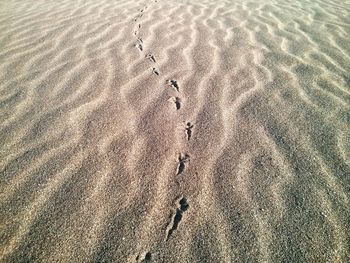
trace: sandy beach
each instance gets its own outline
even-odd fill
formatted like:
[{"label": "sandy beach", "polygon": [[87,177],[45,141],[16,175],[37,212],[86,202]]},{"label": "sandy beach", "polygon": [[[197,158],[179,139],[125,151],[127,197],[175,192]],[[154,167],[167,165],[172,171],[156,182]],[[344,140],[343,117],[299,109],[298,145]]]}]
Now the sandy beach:
[{"label": "sandy beach", "polygon": [[217,262],[291,262],[350,262],[350,0],[344,0],[22,0],[0,0],[0,262],[164,262],[168,263]]}]

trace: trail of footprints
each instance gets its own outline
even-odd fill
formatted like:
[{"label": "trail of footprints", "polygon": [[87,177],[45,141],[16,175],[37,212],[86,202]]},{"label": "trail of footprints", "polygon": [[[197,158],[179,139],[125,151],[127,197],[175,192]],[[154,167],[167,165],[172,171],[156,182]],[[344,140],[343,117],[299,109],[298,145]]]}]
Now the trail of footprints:
[{"label": "trail of footprints", "polygon": [[[189,205],[187,201],[186,197],[182,196],[178,201],[177,207],[175,208],[175,212],[171,218],[171,220],[168,225],[166,229],[166,234],[165,241],[168,241],[174,233],[174,231],[178,229],[179,224],[183,217],[183,214],[189,209]],[[174,96],[169,99],[172,101],[175,103],[175,109],[180,110],[182,106],[182,101],[179,96],[181,93],[179,84],[177,80],[170,79],[172,80],[167,80],[167,84],[174,89],[178,96]],[[186,153],[180,153],[178,159],[176,171],[176,177],[184,173],[187,165],[190,160],[190,155]],[[191,139],[192,134],[192,130],[194,126],[190,121],[186,123],[185,131],[187,142]]]},{"label": "trail of footprints", "polygon": [[[134,45],[140,52],[143,52],[144,50],[144,43],[142,37],[141,38],[140,32],[142,25],[140,21],[137,25],[135,30],[134,31],[134,36],[138,37],[137,38],[136,41]],[[145,10],[149,7],[147,6],[146,6],[142,9],[141,9],[139,14],[135,17],[134,17],[133,21],[136,22],[142,18]],[[147,53],[145,56],[145,58],[149,59],[151,62],[156,63],[156,61],[155,56],[151,53]],[[157,76],[161,75],[160,74],[159,70],[157,70],[154,66],[152,69],[152,73]]]},{"label": "trail of footprints", "polygon": [[[169,240],[174,234],[175,230],[177,230],[182,219],[185,213],[190,207],[186,198],[182,194],[181,197],[176,200],[176,205],[172,214],[171,219],[166,228],[165,242]],[[171,79],[166,81],[167,85],[174,89],[177,94],[178,95],[170,97],[169,101],[173,102],[175,105],[175,110],[178,111],[182,108],[182,101],[180,97],[181,93],[180,90],[180,86],[177,80]],[[180,153],[178,157],[177,165],[175,173],[176,177],[185,173],[186,167],[190,160],[189,154],[185,153]],[[135,46],[140,52],[144,52],[144,42],[140,34],[140,32],[142,25],[139,21],[133,33],[136,38]],[[149,262],[152,260],[152,256],[151,252],[147,251],[139,254],[136,258],[136,262]],[[185,133],[187,141],[190,141],[192,136],[194,126],[191,122],[187,122],[184,128]],[[147,52],[144,57],[152,63],[157,63],[155,56],[151,52]],[[140,12],[132,21],[136,22],[141,19],[147,7],[146,5]],[[156,67],[152,67],[152,73],[156,76],[160,76],[160,72]],[[157,4],[157,0],[153,1]]]}]

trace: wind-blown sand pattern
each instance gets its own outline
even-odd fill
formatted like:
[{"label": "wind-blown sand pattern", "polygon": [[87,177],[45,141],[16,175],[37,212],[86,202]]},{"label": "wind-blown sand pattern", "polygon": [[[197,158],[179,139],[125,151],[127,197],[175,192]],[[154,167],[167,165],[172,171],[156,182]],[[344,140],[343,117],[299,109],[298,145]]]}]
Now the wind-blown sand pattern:
[{"label": "wind-blown sand pattern", "polygon": [[0,172],[0,262],[350,262],[350,0],[205,0],[35,1],[31,0],[9,1],[0,1]]}]

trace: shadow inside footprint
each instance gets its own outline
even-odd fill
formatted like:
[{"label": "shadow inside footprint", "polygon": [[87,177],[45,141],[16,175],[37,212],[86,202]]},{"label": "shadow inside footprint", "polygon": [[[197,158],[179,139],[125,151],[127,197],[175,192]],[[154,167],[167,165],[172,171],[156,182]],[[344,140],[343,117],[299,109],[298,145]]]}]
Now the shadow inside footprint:
[{"label": "shadow inside footprint", "polygon": [[183,217],[183,213],[188,210],[189,206],[189,205],[185,197],[182,197],[179,201],[179,206],[176,210],[175,214],[171,223],[168,225],[168,229],[166,237],[166,242],[170,238],[174,231],[178,228],[179,224]]},{"label": "shadow inside footprint", "polygon": [[176,80],[169,80],[167,81],[169,85],[175,88],[178,93],[179,91],[179,86]]},{"label": "shadow inside footprint", "polygon": [[193,125],[192,126],[191,122],[188,122],[185,129],[186,131],[187,138],[188,142],[190,140],[192,135],[192,131]]},{"label": "shadow inside footprint", "polygon": [[137,38],[137,43],[134,45],[141,51],[143,51],[143,44],[142,46],[143,42],[143,39],[140,37]]},{"label": "shadow inside footprint", "polygon": [[139,255],[136,257],[136,261],[141,263],[142,262],[150,262],[152,258],[152,254],[149,252],[144,253],[146,254]]},{"label": "shadow inside footprint", "polygon": [[152,71],[155,75],[159,76],[159,71],[155,68],[153,68]]},{"label": "shadow inside footprint", "polygon": [[156,61],[154,55],[150,54],[147,54],[146,57],[147,58],[153,62],[155,63]]},{"label": "shadow inside footprint", "polygon": [[189,161],[190,157],[188,154],[185,154],[183,157],[180,153],[179,159],[176,175],[180,175],[185,169],[185,163]]},{"label": "shadow inside footprint", "polygon": [[175,100],[176,108],[178,111],[181,107],[181,102],[180,98],[176,97]]}]

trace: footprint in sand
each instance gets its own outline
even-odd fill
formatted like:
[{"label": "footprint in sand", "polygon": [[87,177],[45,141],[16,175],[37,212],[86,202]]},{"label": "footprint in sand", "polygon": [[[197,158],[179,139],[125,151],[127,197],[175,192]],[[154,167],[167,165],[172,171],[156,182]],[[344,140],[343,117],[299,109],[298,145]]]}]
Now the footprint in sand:
[{"label": "footprint in sand", "polygon": [[167,101],[174,102],[175,104],[176,110],[180,110],[181,108],[181,99],[178,97],[172,97]]},{"label": "footprint in sand", "polygon": [[155,68],[153,68],[152,71],[152,73],[158,76],[159,76],[159,71]]},{"label": "footprint in sand", "polygon": [[184,172],[186,163],[190,160],[190,156],[187,154],[184,155],[180,154],[178,163],[176,175],[179,175]]},{"label": "footprint in sand", "polygon": [[176,80],[167,80],[168,85],[169,85],[174,88],[178,93],[179,91],[179,86]]},{"label": "footprint in sand", "polygon": [[192,134],[192,128],[195,126],[190,123],[192,122],[187,122],[185,130],[187,137],[188,142],[191,138]]},{"label": "footprint in sand", "polygon": [[136,257],[136,261],[140,263],[143,262],[141,263],[146,262],[150,262],[152,258],[152,254],[149,252],[145,252],[147,253],[143,253],[139,255]]},{"label": "footprint in sand", "polygon": [[150,60],[155,63],[156,61],[154,55],[153,55],[150,53],[145,56],[145,57],[149,59]]},{"label": "footprint in sand", "polygon": [[178,203],[175,214],[174,215],[171,222],[169,224],[167,228],[166,241],[170,238],[174,231],[178,228],[179,224],[182,219],[184,212],[188,210],[189,206],[189,205],[185,197],[181,197]]},{"label": "footprint in sand", "polygon": [[137,43],[136,46],[140,51],[143,51],[143,45],[141,43]]},{"label": "footprint in sand", "polygon": [[140,37],[138,37],[137,42],[135,45],[140,51],[143,51],[143,44],[142,46],[143,42],[143,39]]}]

